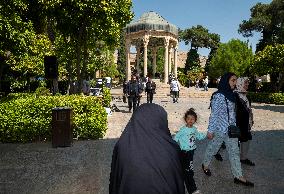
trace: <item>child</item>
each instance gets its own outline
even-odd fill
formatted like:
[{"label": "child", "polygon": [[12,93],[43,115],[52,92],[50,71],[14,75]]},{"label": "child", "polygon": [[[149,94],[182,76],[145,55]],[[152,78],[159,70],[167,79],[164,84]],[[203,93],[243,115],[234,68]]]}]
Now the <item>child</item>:
[{"label": "child", "polygon": [[198,132],[197,128],[193,125],[197,120],[197,115],[194,110],[195,109],[191,108],[184,114],[184,119],[186,123],[186,125],[180,128],[180,129],[175,136],[174,139],[179,145],[182,151],[181,158],[182,156],[182,162],[185,179],[186,188],[187,188],[189,194],[196,193],[200,193],[200,192],[197,188],[194,180],[193,161],[194,150],[196,149],[195,139],[201,140],[205,138],[206,136],[205,134]]}]

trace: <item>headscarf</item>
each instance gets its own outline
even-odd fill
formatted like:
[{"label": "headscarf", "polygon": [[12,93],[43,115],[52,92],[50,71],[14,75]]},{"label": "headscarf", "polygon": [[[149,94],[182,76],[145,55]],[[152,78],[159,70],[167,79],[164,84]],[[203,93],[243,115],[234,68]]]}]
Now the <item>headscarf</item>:
[{"label": "headscarf", "polygon": [[252,121],[253,119],[251,107],[248,99],[246,95],[247,94],[247,90],[245,90],[244,86],[246,81],[250,80],[249,79],[248,77],[239,77],[237,80],[237,82],[235,92],[237,92],[239,97],[245,104],[246,108],[249,113],[249,123],[251,127],[252,125]]},{"label": "headscarf", "polygon": [[152,194],[156,193],[171,194],[184,194],[184,186],[182,168],[179,153],[179,148],[176,142],[172,139],[168,127],[167,114],[163,107],[156,104],[148,103],[147,104],[143,104],[137,108],[120,138],[116,144],[113,152],[110,179],[109,192],[111,194]]},{"label": "headscarf", "polygon": [[218,91],[217,91],[213,94],[218,93],[220,93],[224,95],[227,99],[233,102],[237,101],[236,100],[236,97],[234,93],[229,84],[229,79],[233,76],[237,76],[233,73],[229,72],[230,73],[226,73],[222,76],[218,85]]}]

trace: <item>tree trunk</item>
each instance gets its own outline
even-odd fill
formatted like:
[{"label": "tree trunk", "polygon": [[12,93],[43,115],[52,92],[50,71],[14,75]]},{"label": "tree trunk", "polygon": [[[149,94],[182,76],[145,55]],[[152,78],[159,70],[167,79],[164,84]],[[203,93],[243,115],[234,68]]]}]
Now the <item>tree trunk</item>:
[{"label": "tree trunk", "polygon": [[279,81],[277,87],[278,85],[277,90],[277,92],[281,92],[279,91],[281,90],[284,83],[284,73],[279,73]]},{"label": "tree trunk", "polygon": [[72,71],[72,62],[68,60],[67,63],[66,68],[68,73],[67,77],[68,81],[68,86],[67,93],[68,95],[73,94],[75,93],[74,89],[74,85],[72,81],[72,76],[73,78]]}]

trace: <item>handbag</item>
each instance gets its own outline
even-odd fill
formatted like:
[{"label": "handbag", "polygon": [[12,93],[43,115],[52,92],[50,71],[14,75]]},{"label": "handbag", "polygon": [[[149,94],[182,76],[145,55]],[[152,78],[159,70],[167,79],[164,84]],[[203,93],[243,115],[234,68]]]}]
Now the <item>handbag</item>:
[{"label": "handbag", "polygon": [[[240,128],[234,125],[229,125],[228,128],[228,134],[229,138],[238,138],[242,135],[241,134]],[[229,111],[227,99],[226,97],[225,102],[226,100],[227,109],[228,119],[228,123],[230,123],[229,116]]]}]

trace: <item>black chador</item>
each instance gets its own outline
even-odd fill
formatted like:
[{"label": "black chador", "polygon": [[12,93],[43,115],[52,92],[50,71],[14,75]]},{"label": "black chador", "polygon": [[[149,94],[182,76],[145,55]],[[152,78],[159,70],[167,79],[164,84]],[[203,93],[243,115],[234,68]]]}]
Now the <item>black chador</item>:
[{"label": "black chador", "polygon": [[146,104],[139,106],[133,115],[115,146],[113,152],[110,177],[109,192],[111,194],[184,194],[183,172],[179,155],[179,147],[176,142],[172,139],[168,127],[167,114],[163,107],[156,104]]}]

